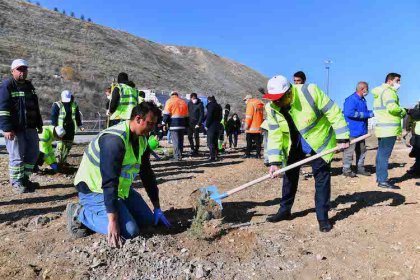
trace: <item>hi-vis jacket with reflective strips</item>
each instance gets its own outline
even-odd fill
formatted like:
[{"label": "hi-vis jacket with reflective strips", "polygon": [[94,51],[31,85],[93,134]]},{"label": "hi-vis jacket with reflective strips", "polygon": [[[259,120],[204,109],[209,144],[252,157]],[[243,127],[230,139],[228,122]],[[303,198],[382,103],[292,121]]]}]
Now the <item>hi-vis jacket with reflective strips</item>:
[{"label": "hi-vis jacket with reflective strips", "polygon": [[401,121],[405,116],[406,112],[404,108],[400,107],[399,102],[399,98],[395,89],[390,85],[385,83],[380,86],[373,89],[372,93],[374,97],[374,114],[376,118],[375,133],[376,136],[381,138],[384,137],[389,137],[401,135],[402,130]]},{"label": "hi-vis jacket with reflective strips", "polygon": [[[291,104],[291,108],[289,112],[297,129],[305,140],[316,153],[320,153],[324,151],[335,147],[337,140],[349,140],[349,130],[343,114],[340,108],[315,84],[304,84],[302,85],[292,85],[292,91],[293,99]],[[322,157],[326,162],[330,162],[334,154],[329,154]]]},{"label": "hi-vis jacket with reflective strips", "polygon": [[245,132],[248,133],[260,133],[262,132],[261,127],[262,122],[263,124],[264,118],[264,103],[257,99],[253,98],[248,100],[246,108],[245,125]]},{"label": "hi-vis jacket with reflective strips", "polygon": [[[110,120],[129,120],[131,115],[131,112],[134,107],[139,104],[139,94],[138,90],[125,84],[122,83],[114,85],[119,88],[120,97],[117,109],[116,110],[110,117]],[[111,89],[112,93],[113,89]]]},{"label": "hi-vis jacket with reflective strips", "polygon": [[[55,103],[58,108],[59,108],[58,125],[59,126],[67,128],[65,124],[64,123],[66,116],[66,111],[62,102],[60,101],[56,102]],[[74,124],[75,132],[78,126],[76,119],[76,114],[79,112],[77,103],[74,101],[72,101],[71,104],[71,118]]]},{"label": "hi-vis jacket with reflective strips", "polygon": [[139,155],[136,157],[129,139],[130,134],[129,121],[126,121],[109,128],[100,133],[86,148],[79,168],[76,175],[74,184],[76,185],[81,182],[85,182],[92,192],[103,193],[102,184],[102,179],[100,169],[100,154],[99,139],[102,135],[107,133],[117,135],[123,140],[125,147],[125,154],[123,160],[121,172],[119,179],[118,192],[118,197],[125,199],[128,197],[130,188],[135,177],[139,174],[142,156],[147,147],[147,138],[143,136],[139,136]]},{"label": "hi-vis jacket with reflective strips", "polygon": [[54,150],[52,144],[55,139],[54,138],[54,126],[43,126],[43,129],[41,134],[39,134],[39,149],[44,155],[44,162],[49,165],[56,163],[56,158],[54,152]]},{"label": "hi-vis jacket with reflective strips", "polygon": [[163,119],[162,121],[164,124],[169,123],[169,130],[181,130],[186,128],[188,124],[188,106],[186,102],[177,95],[173,95],[165,102],[165,107],[163,113]]},{"label": "hi-vis jacket with reflective strips", "polygon": [[267,124],[268,135],[267,150],[265,153],[268,157],[268,160],[271,165],[281,165],[286,166],[289,150],[290,152],[290,133],[287,121],[281,113],[279,108],[272,102],[265,105],[265,109],[267,117],[266,121],[263,122]]}]

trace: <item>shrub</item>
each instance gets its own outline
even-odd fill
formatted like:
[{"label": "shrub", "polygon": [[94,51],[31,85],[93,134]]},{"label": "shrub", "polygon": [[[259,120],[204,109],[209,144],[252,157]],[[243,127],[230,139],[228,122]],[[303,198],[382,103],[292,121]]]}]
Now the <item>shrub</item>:
[{"label": "shrub", "polygon": [[71,81],[73,80],[75,76],[75,72],[73,68],[74,67],[68,66],[64,66],[63,68],[62,66],[60,73],[64,80],[68,80]]}]

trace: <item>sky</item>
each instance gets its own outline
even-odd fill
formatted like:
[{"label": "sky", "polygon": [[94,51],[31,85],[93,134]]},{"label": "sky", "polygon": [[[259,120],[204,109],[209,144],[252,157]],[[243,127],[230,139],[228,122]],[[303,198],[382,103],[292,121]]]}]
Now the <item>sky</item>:
[{"label": "sky", "polygon": [[[306,1],[302,0],[288,1],[276,0],[257,1],[219,1],[176,1],[172,0],[158,1],[129,0],[123,1],[76,0],[61,1],[57,0],[38,0],[42,6],[51,9],[57,7],[60,11],[64,9],[69,14],[72,10],[78,18],[83,14],[86,18],[90,17],[95,23],[123,31],[162,44],[200,47],[249,66],[267,77],[281,74],[291,79],[294,72],[301,70],[306,73],[307,82],[315,83],[325,90],[327,73],[324,63],[325,59],[332,60],[330,72],[329,96],[341,106],[347,96],[353,93],[358,81],[367,81],[371,89],[383,83],[387,73],[396,72],[402,75],[399,93],[401,106],[412,107],[420,98],[420,0],[364,0]],[[367,97],[368,105],[372,106],[373,98],[371,94]]]}]

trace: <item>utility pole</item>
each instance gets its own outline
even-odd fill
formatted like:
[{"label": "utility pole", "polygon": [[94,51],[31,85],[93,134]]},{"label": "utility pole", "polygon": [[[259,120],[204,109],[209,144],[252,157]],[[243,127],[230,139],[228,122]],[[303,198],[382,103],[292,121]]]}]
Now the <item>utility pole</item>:
[{"label": "utility pole", "polygon": [[329,80],[330,76],[329,78],[330,65],[332,64],[332,60],[328,59],[324,61],[325,67],[325,68],[327,71],[326,89],[326,94],[329,95]]}]

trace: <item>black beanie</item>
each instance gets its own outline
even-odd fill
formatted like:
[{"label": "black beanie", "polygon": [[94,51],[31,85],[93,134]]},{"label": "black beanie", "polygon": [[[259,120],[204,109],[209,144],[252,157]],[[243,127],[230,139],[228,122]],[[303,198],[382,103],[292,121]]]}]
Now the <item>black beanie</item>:
[{"label": "black beanie", "polygon": [[117,81],[119,83],[128,81],[128,74],[124,72],[122,72],[118,74]]}]

